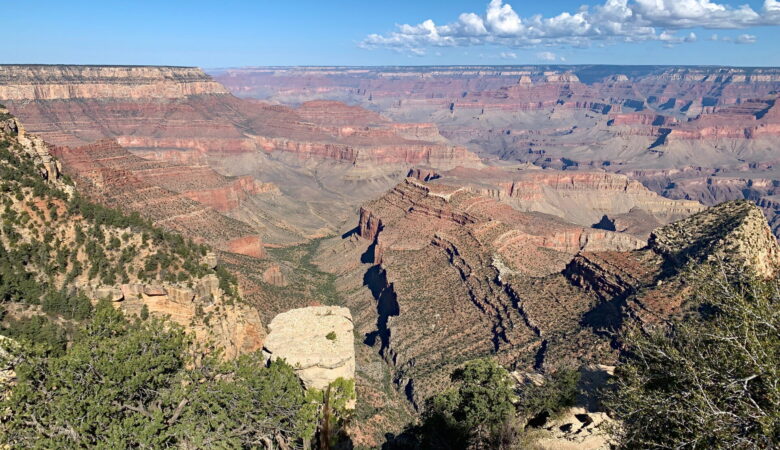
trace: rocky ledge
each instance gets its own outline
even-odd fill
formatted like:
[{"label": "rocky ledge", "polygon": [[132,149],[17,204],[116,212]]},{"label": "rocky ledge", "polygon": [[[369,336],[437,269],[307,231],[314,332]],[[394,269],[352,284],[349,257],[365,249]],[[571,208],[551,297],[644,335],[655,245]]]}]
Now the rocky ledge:
[{"label": "rocky ledge", "polygon": [[355,379],[355,354],[352,317],[348,308],[333,306],[315,306],[290,310],[275,317],[268,326],[269,332],[264,343],[264,350],[272,360],[283,359],[292,366],[307,388],[323,389],[338,378]]}]

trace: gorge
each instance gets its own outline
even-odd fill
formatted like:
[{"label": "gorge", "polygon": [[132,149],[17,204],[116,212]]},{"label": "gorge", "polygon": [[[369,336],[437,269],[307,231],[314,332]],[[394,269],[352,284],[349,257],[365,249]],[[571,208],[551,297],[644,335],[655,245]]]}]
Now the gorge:
[{"label": "gorge", "polygon": [[[696,308],[688,300],[699,285],[694,267],[716,268],[719,263],[772,278],[780,265],[780,208],[775,148],[780,132],[780,113],[775,105],[780,89],[780,68],[622,66],[271,67],[204,70],[192,67],[146,66],[0,65],[0,130],[37,159],[42,179],[87,200],[138,219],[149,237],[130,235],[131,226],[106,231],[111,265],[128,265],[127,279],[79,275],[68,283],[95,303],[106,296],[130,316],[168,316],[205,343],[211,334],[230,359],[263,351],[268,360],[287,359],[306,386],[324,390],[339,377],[354,379],[358,403],[345,432],[356,447],[376,447],[420,417],[428,399],[454,385],[450,375],[469,361],[490,357],[517,376],[553,374],[566,367],[615,366],[621,357],[621,343],[613,336],[632,325],[649,326],[678,319]],[[198,257],[198,276],[178,275],[175,255],[183,245]],[[35,223],[75,244],[77,231],[50,214]],[[3,194],[15,215],[34,210],[8,192]],[[165,236],[159,249],[142,247],[156,235]],[[145,249],[136,259],[123,255],[129,247]],[[71,257],[85,265],[88,250]],[[154,259],[154,269],[142,276],[148,259]],[[66,201],[53,208],[64,215]]]}]

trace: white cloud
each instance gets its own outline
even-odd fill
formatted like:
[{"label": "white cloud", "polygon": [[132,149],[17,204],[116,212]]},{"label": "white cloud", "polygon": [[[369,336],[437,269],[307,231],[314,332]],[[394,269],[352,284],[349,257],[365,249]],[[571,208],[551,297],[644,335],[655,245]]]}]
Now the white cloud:
[{"label": "white cloud", "polygon": [[[491,0],[483,15],[470,12],[460,14],[455,22],[439,26],[429,19],[416,25],[402,24],[388,34],[370,34],[360,45],[366,48],[386,47],[419,50],[423,47],[497,45],[513,48],[523,48],[539,46],[568,46],[584,48],[596,43],[659,41],[667,45],[695,42],[698,37],[692,32],[682,37],[676,36],[677,32],[694,28],[721,29],[744,29],[759,26],[780,26],[780,0],[765,0],[762,8],[757,11],[746,5],[736,7],[714,0],[604,0],[603,4],[581,7],[576,11],[563,13],[549,17],[538,15],[522,17],[504,0]],[[746,43],[755,42],[755,36],[746,35],[737,39]],[[718,40],[714,34],[712,40]]]},{"label": "white cloud", "polygon": [[536,57],[541,60],[546,61],[556,61],[558,58],[556,54],[551,52],[541,52],[536,54]]},{"label": "white cloud", "polygon": [[501,52],[499,56],[503,59],[517,59],[517,54],[513,52]]},{"label": "white cloud", "polygon": [[755,35],[745,34],[740,34],[734,41],[735,43],[740,44],[753,44],[757,41],[757,37]]}]

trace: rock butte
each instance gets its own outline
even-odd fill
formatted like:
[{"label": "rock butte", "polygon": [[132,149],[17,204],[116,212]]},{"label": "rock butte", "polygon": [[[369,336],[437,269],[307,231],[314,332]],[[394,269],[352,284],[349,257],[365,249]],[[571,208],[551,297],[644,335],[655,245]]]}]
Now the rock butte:
[{"label": "rock butte", "polygon": [[[780,263],[779,249],[759,209],[747,202],[727,203],[654,230],[648,243],[624,234],[578,227],[551,216],[520,212],[491,198],[446,184],[446,177],[428,183],[409,178],[380,199],[363,206],[357,231],[363,242],[342,242],[340,251],[346,254],[362,252],[365,265],[353,270],[365,271],[363,278],[375,301],[376,321],[372,326],[361,323],[369,344],[374,346],[393,368],[393,378],[415,404],[448,384],[448,373],[464,360],[492,354],[508,367],[539,369],[568,360],[612,362],[616,355],[598,329],[614,329],[625,320],[655,321],[681,311],[690,280],[684,280],[689,260],[711,265],[725,259],[729,265],[766,275],[774,272]],[[366,314],[365,300],[357,297],[348,304],[359,318]]]},{"label": "rock butte", "polygon": [[355,378],[355,355],[352,317],[349,308],[331,306],[318,306],[290,310],[276,316],[268,325],[269,332],[264,343],[264,349],[272,360],[283,359],[295,369],[296,373],[308,388],[324,389],[332,382],[339,378],[350,380]]}]

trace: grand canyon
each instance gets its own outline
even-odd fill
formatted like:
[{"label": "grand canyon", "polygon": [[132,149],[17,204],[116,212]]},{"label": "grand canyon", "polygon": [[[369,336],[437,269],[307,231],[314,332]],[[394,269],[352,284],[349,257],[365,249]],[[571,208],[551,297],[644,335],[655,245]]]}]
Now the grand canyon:
[{"label": "grand canyon", "polygon": [[[621,358],[620,332],[632,326],[650,327],[692,313],[690,294],[700,283],[693,268],[721,264],[773,278],[780,264],[780,209],[776,143],[780,137],[780,68],[640,66],[257,67],[204,70],[192,67],[132,66],[0,65],[0,101],[7,109],[5,131],[44,167],[43,179],[78,193],[88,200],[148,220],[150,225],[212,249],[205,257],[207,271],[193,281],[129,279],[65,279],[64,284],[92,298],[109,297],[127,314],[167,315],[204,341],[210,336],[233,358],[263,349],[265,356],[291,361],[307,387],[325,388],[336,378],[354,379],[356,396],[344,433],[355,447],[404,446],[403,428],[424,412],[428,399],[452,386],[451,374],[467,362],[488,357],[510,371],[517,383],[576,367],[589,374],[610,372]],[[581,410],[579,436],[564,425],[539,441],[543,448],[610,448],[605,430],[589,424],[606,414],[595,407]],[[231,287],[216,278],[222,271],[233,274],[240,301],[230,300]],[[14,318],[41,313],[19,304],[8,312]],[[393,444],[386,433],[401,436]]]}]

